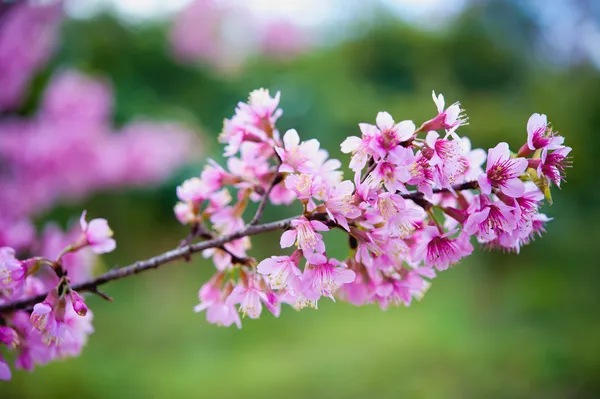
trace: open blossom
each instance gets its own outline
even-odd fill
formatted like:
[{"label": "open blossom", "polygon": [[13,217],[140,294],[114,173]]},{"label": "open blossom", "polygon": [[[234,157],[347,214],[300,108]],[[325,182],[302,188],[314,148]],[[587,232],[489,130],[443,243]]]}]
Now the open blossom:
[{"label": "open blossom", "polygon": [[284,172],[291,173],[295,172],[306,173],[310,173],[315,171],[315,164],[313,159],[314,155],[318,153],[320,145],[319,140],[313,139],[300,143],[299,135],[295,129],[290,129],[283,136],[284,148],[278,147],[275,148],[282,162],[279,168],[279,172]]},{"label": "open blossom", "polygon": [[322,296],[326,296],[333,299],[333,295],[338,288],[344,284],[353,282],[356,276],[355,272],[347,268],[346,265],[333,258],[329,259],[322,255],[317,255],[306,267],[303,275],[302,290],[303,296],[310,301],[316,301]]},{"label": "open blossom", "polygon": [[540,149],[544,149],[555,150],[562,146],[564,142],[564,138],[558,135],[556,135],[548,125],[547,118],[544,114],[533,113],[529,119],[527,125],[527,145],[530,151],[534,151]]},{"label": "open blossom", "polygon": [[549,153],[548,148],[543,149],[537,170],[538,176],[544,176],[558,186],[560,188],[561,182],[565,180],[565,169],[571,166],[571,161],[568,155],[571,151],[571,147],[561,147]]},{"label": "open blossom", "polygon": [[241,328],[241,320],[237,311],[232,303],[226,303],[227,294],[217,287],[215,279],[212,279],[201,287],[198,294],[200,303],[194,307],[194,312],[201,312],[206,310],[206,318],[209,323],[215,324],[221,326],[229,326],[235,323],[238,328]]},{"label": "open blossom", "polygon": [[389,113],[385,112],[379,112],[376,118],[376,125],[372,125],[364,123],[360,125],[361,130],[365,136],[374,137],[374,140],[370,140],[369,144],[373,153],[377,159],[384,158],[388,153],[402,142],[409,140],[413,135],[416,129],[414,124],[411,120],[402,121],[397,124]]},{"label": "open blossom", "polygon": [[386,225],[391,236],[405,236],[409,234],[414,230],[416,221],[422,217],[422,213],[417,211],[414,209],[407,206],[406,200],[397,194],[383,193],[379,195],[377,203],[377,208],[381,216],[387,223]]},{"label": "open blossom", "polygon": [[83,211],[80,220],[80,225],[85,235],[86,245],[89,245],[94,253],[99,254],[111,252],[116,248],[116,241],[112,238],[113,234],[112,230],[110,228],[106,219],[93,219],[88,223],[85,219],[87,212]]},{"label": "open blossom", "polygon": [[245,286],[240,284],[235,287],[225,302],[228,304],[240,304],[240,310],[242,314],[254,319],[258,318],[262,311],[262,304],[264,304],[271,313],[276,317],[278,317],[280,313],[280,305],[276,296],[271,293],[267,293],[260,289],[254,276],[250,276]]},{"label": "open blossom", "polygon": [[272,289],[282,290],[284,289],[298,296],[301,292],[301,282],[302,272],[298,267],[298,263],[302,256],[301,250],[297,250],[290,256],[273,256],[262,261],[257,266],[258,273],[268,276],[268,281]]},{"label": "open blossom", "polygon": [[508,144],[503,142],[498,144],[495,148],[489,150],[487,162],[486,173],[480,176],[478,180],[482,193],[486,194],[490,194],[493,187],[500,188],[503,193],[511,197],[517,197],[522,195],[525,190],[524,183],[518,178],[527,170],[528,163],[525,158],[511,158]]},{"label": "open blossom", "polygon": [[225,150],[225,156],[231,156],[236,154],[245,140],[262,142],[278,136],[276,129],[274,124],[282,113],[281,109],[277,108],[279,103],[280,95],[279,91],[274,97],[271,97],[269,91],[265,89],[261,89],[251,92],[249,98],[248,103],[238,103],[235,116],[230,120],[225,119],[223,131],[219,137],[219,141],[228,144]]},{"label": "open blossom", "polygon": [[14,255],[15,253],[13,249],[8,247],[2,247],[0,250],[0,298],[4,296],[10,299],[14,294],[20,291],[24,284],[26,269],[23,264],[23,263],[16,259]]},{"label": "open blossom", "polygon": [[440,94],[436,96],[435,91],[432,91],[433,100],[437,108],[438,114],[437,116],[429,121],[425,122],[421,129],[427,131],[445,129],[447,132],[446,136],[451,135],[456,140],[460,139],[455,132],[459,127],[467,124],[467,118],[464,114],[464,110],[460,108],[460,103],[456,102],[444,110],[445,104],[444,96]]},{"label": "open blossom", "polygon": [[479,198],[480,205],[479,210],[472,213],[468,218],[464,226],[464,231],[469,234],[476,234],[481,242],[489,242],[495,239],[502,233],[510,233],[516,228],[518,220],[513,208],[500,201],[492,202],[487,196],[481,195]]},{"label": "open blossom", "polygon": [[437,182],[440,187],[448,188],[452,185],[462,180],[469,167],[469,159],[463,155],[462,141],[441,139],[436,131],[430,131],[427,135],[426,140],[426,144],[428,148],[428,156],[430,160],[430,165],[434,167],[437,174]]},{"label": "open blossom", "polygon": [[305,257],[315,252],[321,254],[325,252],[325,245],[322,239],[324,237],[316,231],[328,231],[329,229],[326,225],[319,221],[314,220],[310,221],[304,217],[292,220],[291,225],[294,228],[283,233],[281,237],[280,244],[282,248],[286,248],[296,244],[299,248],[303,250]]},{"label": "open blossom", "polygon": [[461,235],[457,238],[450,238],[457,233],[457,229],[443,233],[433,226],[429,226],[425,228],[423,241],[420,247],[415,251],[419,258],[423,261],[426,266],[434,267],[439,270],[445,270],[452,265],[456,263],[462,258],[471,254],[474,248],[470,244],[466,235]]},{"label": "open blossom", "polygon": [[331,219],[335,221],[349,232],[348,219],[355,219],[361,215],[360,209],[355,205],[354,192],[354,186],[351,181],[347,180],[335,186],[330,187],[327,200],[324,202],[326,210]]}]

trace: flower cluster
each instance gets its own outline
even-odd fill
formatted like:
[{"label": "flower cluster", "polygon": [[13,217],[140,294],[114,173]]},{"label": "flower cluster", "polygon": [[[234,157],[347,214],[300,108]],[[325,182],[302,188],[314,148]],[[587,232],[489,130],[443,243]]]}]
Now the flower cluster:
[{"label": "flower cluster", "polygon": [[[49,292],[45,299],[35,305],[31,311],[20,310],[1,316],[0,343],[17,352],[15,368],[32,371],[35,364],[40,365],[56,359],[78,355],[93,330],[91,322],[93,315],[86,305],[82,296],[72,289],[72,285],[85,281],[90,278],[95,255],[112,251],[116,245],[106,219],[94,219],[87,223],[85,210],[81,216],[80,228],[63,235],[57,227],[49,226],[44,233],[41,247],[37,250],[43,255],[19,261],[14,251],[11,247],[0,247],[0,305]],[[11,375],[10,369],[0,355],[0,379],[9,380]]]},{"label": "flower cluster", "polygon": [[[459,102],[445,107],[444,96],[432,93],[438,114],[418,127],[410,119],[396,122],[388,112],[379,112],[374,124],[360,123],[361,136],[349,137],[341,143],[341,152],[351,154],[349,166],[354,175],[353,180],[344,180],[340,161],[331,158],[316,139],[302,141],[298,132],[292,129],[281,135],[275,124],[282,113],[279,104],[280,95],[261,89],[251,93],[248,102],[239,104],[233,117],[225,120],[221,141],[225,143],[226,168],[211,160],[199,177],[191,178],[178,187],[175,213],[179,221],[192,227],[190,238],[219,236],[243,232],[260,218],[265,204],[298,204],[301,215],[286,222],[280,241],[281,249],[294,247],[292,254],[272,256],[258,263],[247,256],[251,238],[243,234],[220,247],[205,251],[205,256],[212,258],[217,269],[215,276],[200,289],[198,311],[205,311],[210,323],[242,326],[238,312],[257,319],[264,306],[277,317],[283,302],[298,309],[308,306],[316,308],[321,297],[340,298],[357,305],[376,302],[383,310],[391,304],[409,305],[413,299],[420,299],[438,272],[447,269],[472,253],[474,240],[482,246],[516,252],[544,231],[549,218],[539,211],[542,201],[549,196],[549,183],[560,185],[569,162],[569,147],[562,146],[564,139],[550,128],[544,115],[534,114],[527,125],[528,140],[518,154],[512,153],[507,143],[501,143],[488,151],[472,148],[468,138],[459,136],[458,129],[468,123]],[[323,236],[336,227],[348,236],[348,254],[336,260],[327,250]],[[250,202],[259,202],[258,210],[248,225],[242,219]]]}]

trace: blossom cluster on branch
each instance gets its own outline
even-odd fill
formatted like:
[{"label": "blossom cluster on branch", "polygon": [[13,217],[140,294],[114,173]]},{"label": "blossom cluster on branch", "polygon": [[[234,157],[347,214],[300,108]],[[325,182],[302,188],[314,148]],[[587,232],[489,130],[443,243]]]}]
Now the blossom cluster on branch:
[{"label": "blossom cluster on branch", "polygon": [[[112,232],[103,218],[87,222],[83,212],[79,232],[51,255],[18,260],[12,247],[0,249],[0,341],[18,352],[16,367],[28,369],[56,358],[78,353],[92,329],[89,311],[81,294],[84,290],[102,295],[96,286],[201,252],[215,264],[216,272],[200,289],[196,312],[205,312],[210,323],[241,328],[241,314],[254,319],[260,316],[264,307],[278,318],[283,303],[298,309],[317,306],[322,297],[338,298],[356,305],[375,303],[385,310],[389,305],[408,304],[421,298],[438,272],[448,269],[473,252],[473,244],[516,252],[543,232],[550,218],[539,211],[544,198],[550,199],[550,185],[560,186],[570,165],[569,147],[564,146],[564,138],[552,129],[544,115],[533,114],[527,123],[525,144],[515,153],[503,142],[488,150],[472,149],[468,138],[459,136],[459,128],[467,124],[467,117],[457,102],[446,108],[443,95],[432,94],[438,112],[418,127],[410,119],[396,122],[388,112],[379,112],[374,124],[360,123],[361,136],[347,137],[341,144],[341,152],[351,154],[349,165],[354,177],[345,181],[340,160],[330,158],[317,139],[302,140],[296,129],[280,134],[276,124],[283,112],[279,107],[280,94],[261,89],[252,92],[247,103],[240,102],[232,119],[226,119],[219,140],[225,144],[225,167],[210,159],[199,177],[190,178],[177,187],[176,218],[191,230],[178,249],[74,285],[72,277],[80,263],[68,260],[88,252],[103,253],[115,249]],[[248,255],[252,236],[278,229],[284,230],[279,239],[281,252],[259,262]],[[328,253],[323,235],[336,228],[347,236],[348,254],[337,258]],[[297,206],[299,216],[260,225],[266,205]],[[0,360],[0,378],[10,378],[9,366]],[[256,202],[256,212],[247,216],[249,203]]]}]

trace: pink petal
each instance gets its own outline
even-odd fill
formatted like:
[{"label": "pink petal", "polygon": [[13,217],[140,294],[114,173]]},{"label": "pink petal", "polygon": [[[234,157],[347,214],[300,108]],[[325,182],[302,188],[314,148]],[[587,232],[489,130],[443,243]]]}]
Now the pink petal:
[{"label": "pink petal", "polygon": [[281,268],[282,263],[276,261],[275,259],[271,258],[267,258],[262,261],[257,265],[257,269],[258,273],[265,275],[267,275],[273,273],[277,271]]},{"label": "pink petal", "polygon": [[510,179],[504,182],[502,186],[501,191],[508,196],[513,197],[520,197],[524,194],[525,190],[525,186],[523,182],[517,178],[513,178],[515,179]]},{"label": "pink petal", "polygon": [[335,271],[335,277],[334,279],[336,283],[340,284],[347,283],[351,283],[355,281],[356,276],[355,272],[349,269],[341,268],[336,268]]},{"label": "pink petal", "polygon": [[84,210],[81,215],[80,219],[80,223],[81,229],[85,232],[87,229],[88,225],[86,221],[87,210]]},{"label": "pink petal", "polygon": [[319,221],[313,220],[315,221],[311,221],[310,223],[315,230],[318,231],[329,231],[329,228],[323,223]]},{"label": "pink petal", "polygon": [[280,241],[280,244],[281,248],[285,248],[290,247],[295,244],[297,234],[296,230],[288,230],[282,234]]},{"label": "pink petal", "polygon": [[293,148],[299,145],[300,141],[299,135],[295,129],[289,129],[285,134],[283,138],[284,144],[286,150],[289,151]]}]

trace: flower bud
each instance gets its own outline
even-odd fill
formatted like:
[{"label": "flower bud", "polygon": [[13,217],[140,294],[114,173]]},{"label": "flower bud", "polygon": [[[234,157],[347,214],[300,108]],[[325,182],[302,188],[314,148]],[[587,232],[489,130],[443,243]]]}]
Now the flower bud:
[{"label": "flower bud", "polygon": [[19,338],[17,332],[12,328],[4,326],[0,327],[0,342],[4,343],[7,346],[13,349],[20,344],[19,343]]},{"label": "flower bud", "polygon": [[73,309],[79,316],[84,316],[88,313],[88,309],[83,299],[77,292],[71,290],[70,294],[70,298],[72,303]]}]

